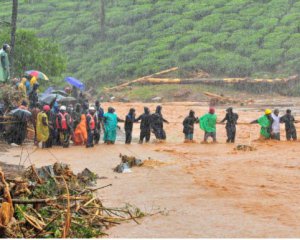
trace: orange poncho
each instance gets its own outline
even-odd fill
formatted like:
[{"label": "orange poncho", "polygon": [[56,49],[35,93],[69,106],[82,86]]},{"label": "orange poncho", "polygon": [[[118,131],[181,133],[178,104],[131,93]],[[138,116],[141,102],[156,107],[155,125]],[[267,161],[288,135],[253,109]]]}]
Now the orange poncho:
[{"label": "orange poncho", "polygon": [[86,117],[83,113],[81,116],[81,120],[79,124],[78,125],[75,130],[73,139],[76,146],[77,145],[82,145],[86,143],[87,139],[87,134],[86,121]]}]

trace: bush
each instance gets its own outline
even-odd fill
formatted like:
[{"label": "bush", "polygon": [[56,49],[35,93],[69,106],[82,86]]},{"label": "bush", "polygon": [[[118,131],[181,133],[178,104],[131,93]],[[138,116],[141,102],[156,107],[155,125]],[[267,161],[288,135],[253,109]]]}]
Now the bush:
[{"label": "bush", "polygon": [[285,49],[261,49],[261,50],[255,53],[251,56],[252,61],[255,63],[255,67],[256,67],[263,70],[272,72],[275,71],[276,71],[276,65],[280,64],[283,56],[284,50]]}]

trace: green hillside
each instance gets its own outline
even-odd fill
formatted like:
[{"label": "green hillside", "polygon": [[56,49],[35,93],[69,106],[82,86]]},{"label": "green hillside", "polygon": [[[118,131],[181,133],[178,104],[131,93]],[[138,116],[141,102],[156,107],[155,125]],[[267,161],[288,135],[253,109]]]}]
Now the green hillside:
[{"label": "green hillside", "polygon": [[[39,36],[53,38],[60,42],[68,59],[68,73],[90,83],[113,84],[123,80],[145,75],[174,66],[178,66],[185,70],[202,69],[214,74],[234,77],[272,75],[290,75],[300,71],[300,0],[106,0],[105,13],[105,36],[100,34],[99,14],[100,10],[100,0],[20,0],[19,27],[27,28],[36,30]],[[0,15],[0,20],[10,20],[11,8],[11,0],[1,0]]]}]

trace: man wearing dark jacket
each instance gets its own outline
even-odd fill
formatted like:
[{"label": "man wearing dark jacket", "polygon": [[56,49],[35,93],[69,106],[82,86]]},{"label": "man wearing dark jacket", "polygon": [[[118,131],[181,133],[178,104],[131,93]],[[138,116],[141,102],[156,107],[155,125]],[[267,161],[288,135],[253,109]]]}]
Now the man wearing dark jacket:
[{"label": "man wearing dark jacket", "polygon": [[227,112],[225,117],[224,118],[220,123],[224,123],[226,120],[226,125],[227,139],[226,143],[233,143],[235,142],[236,130],[236,126],[238,118],[239,117],[238,114],[233,112],[233,108],[231,107],[230,107],[225,111]]},{"label": "man wearing dark jacket", "polygon": [[199,121],[199,119],[195,117],[195,113],[192,109],[191,111],[190,109],[189,116],[186,117],[183,122],[183,132],[185,135],[185,142],[189,142],[193,141],[194,125],[195,123]]},{"label": "man wearing dark jacket", "polygon": [[33,86],[32,90],[29,92],[29,96],[27,97],[29,97],[30,107],[29,105],[30,109],[35,108],[38,102],[38,94],[37,92],[39,85],[38,83],[35,83]]},{"label": "man wearing dark jacket", "polygon": [[81,106],[78,102],[75,106],[75,111],[74,109],[72,117],[73,119],[73,129],[75,130],[79,123],[80,123],[81,119],[81,113],[82,115],[81,110],[82,112],[81,107]]},{"label": "man wearing dark jacket", "polygon": [[125,144],[126,142],[126,144],[130,144],[132,139],[132,135],[133,125],[135,121],[136,123],[135,116],[135,109],[131,108],[129,112],[126,117],[125,122],[125,127],[124,125],[126,136]]},{"label": "man wearing dark jacket", "polygon": [[157,106],[156,111],[155,113],[151,115],[151,127],[155,135],[158,140],[165,140],[166,138],[166,134],[163,128],[163,124],[164,122],[168,124],[169,122],[163,118],[163,116],[161,112],[162,108],[161,106]]},{"label": "man wearing dark jacket", "polygon": [[280,118],[280,122],[285,124],[286,137],[287,141],[290,141],[292,139],[294,141],[298,140],[297,139],[297,132],[294,123],[296,123],[299,121],[296,121],[294,117],[291,113],[291,110],[289,109],[287,109],[286,114]]},{"label": "man wearing dark jacket", "polygon": [[151,116],[150,111],[148,107],[144,107],[144,113],[137,118],[136,121],[141,121],[140,126],[140,138],[139,143],[142,144],[145,138],[146,143],[150,141],[151,129]]}]

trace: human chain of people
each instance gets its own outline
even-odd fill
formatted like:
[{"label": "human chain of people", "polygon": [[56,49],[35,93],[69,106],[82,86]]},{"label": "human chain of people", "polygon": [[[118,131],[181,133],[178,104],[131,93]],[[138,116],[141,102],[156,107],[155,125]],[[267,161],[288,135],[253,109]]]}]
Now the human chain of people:
[{"label": "human chain of people", "polygon": [[[73,109],[73,105],[65,106],[61,106],[55,101],[50,105],[44,105],[40,110],[38,105],[32,112],[40,111],[34,116],[37,116],[35,130],[36,128],[35,144],[41,142],[43,148],[48,148],[57,145],[65,147],[69,147],[71,141],[76,145],[84,145],[88,148],[94,147],[94,145],[99,144],[101,137],[101,133],[103,133],[103,142],[108,145],[116,142],[118,123],[120,122],[124,123],[125,137],[125,144],[131,144],[132,140],[133,126],[136,123],[140,123],[140,132],[139,143],[149,142],[152,132],[158,141],[165,141],[167,137],[164,128],[164,124],[169,124],[168,120],[164,119],[162,106],[158,105],[154,113],[151,113],[149,107],[144,107],[144,112],[137,117],[135,108],[131,108],[124,119],[119,118],[114,108],[110,106],[106,113],[98,100],[93,106],[86,103],[83,105],[77,103]],[[212,143],[217,143],[216,130],[216,124],[225,124],[227,138],[226,143],[234,143],[236,138],[236,126],[238,123],[238,114],[234,112],[232,107],[227,108],[225,117],[218,123],[215,108],[210,107],[207,113],[200,117],[196,117],[194,111],[190,110],[188,116],[184,118],[183,123],[184,142],[193,142],[195,124],[199,124],[200,129],[204,131],[204,137],[202,143],[208,143],[209,138],[212,138]],[[297,134],[295,126],[297,122],[292,114],[290,109],[286,110],[286,114],[279,118],[279,110],[275,109],[273,112],[269,109],[265,109],[264,115],[248,124],[260,124],[260,134],[263,139],[269,139],[280,140],[280,124],[285,123],[286,140],[297,140]],[[26,108],[26,103],[22,104],[21,108]]]}]

